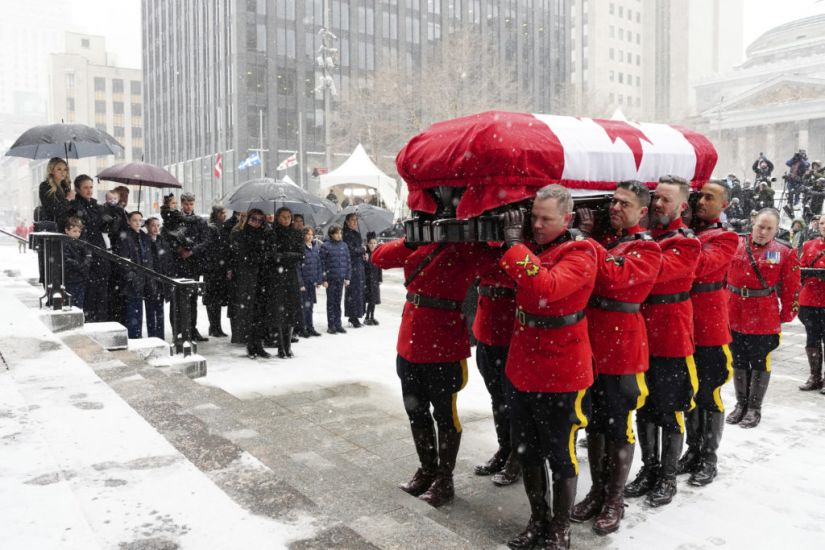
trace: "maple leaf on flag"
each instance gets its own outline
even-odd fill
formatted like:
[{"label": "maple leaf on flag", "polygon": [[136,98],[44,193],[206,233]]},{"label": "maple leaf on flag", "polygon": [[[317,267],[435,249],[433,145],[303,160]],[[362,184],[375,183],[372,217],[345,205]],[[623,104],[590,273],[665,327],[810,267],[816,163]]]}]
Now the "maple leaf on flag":
[{"label": "maple leaf on flag", "polygon": [[631,125],[625,121],[617,120],[593,119],[593,121],[604,129],[613,143],[620,137],[630,149],[633,154],[637,170],[639,169],[643,156],[642,139],[652,145],[650,141],[641,130]]}]

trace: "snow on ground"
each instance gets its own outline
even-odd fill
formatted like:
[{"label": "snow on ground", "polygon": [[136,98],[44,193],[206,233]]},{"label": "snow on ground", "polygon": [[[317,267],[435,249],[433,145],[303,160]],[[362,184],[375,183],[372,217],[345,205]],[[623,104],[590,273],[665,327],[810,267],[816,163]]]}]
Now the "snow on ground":
[{"label": "snow on ground", "polygon": [[[754,549],[769,548],[806,549],[821,548],[825,527],[825,486],[822,459],[825,454],[825,397],[815,393],[800,393],[796,388],[807,376],[800,325],[796,322],[786,328],[787,335],[774,362],[774,377],[766,399],[763,424],[753,431],[727,425],[720,450],[719,478],[711,485],[701,489],[690,487],[680,477],[679,493],[671,506],[650,510],[638,500],[630,501],[621,531],[604,539],[590,534],[586,526],[574,526],[574,547],[640,549]],[[199,352],[208,359],[208,375],[198,382],[222,388],[242,399],[294,392],[355,381],[370,386],[372,402],[396,411],[402,407],[395,367],[395,345],[403,298],[400,273],[387,272],[382,290],[384,301],[375,314],[381,325],[353,330],[344,335],[326,335],[324,291],[320,290],[314,323],[323,336],[294,344],[295,359],[248,360],[242,346],[229,345],[225,339],[213,339],[199,346]],[[469,360],[470,381],[458,400],[459,414],[477,421],[466,422],[461,454],[464,459],[481,462],[492,452],[495,444],[486,391],[472,359]],[[0,268],[21,267],[30,274],[33,255],[24,260],[16,256],[16,248],[0,245]],[[582,464],[579,488],[580,499],[591,485],[585,455],[581,448],[578,455]],[[730,407],[734,401],[732,383],[723,388],[724,401]],[[199,313],[199,330],[205,334],[208,328],[204,308]],[[525,521],[528,513],[523,497],[519,502]],[[637,450],[633,474],[641,464]],[[229,322],[224,318],[224,330],[228,332]],[[94,485],[92,477],[82,481]]]}]

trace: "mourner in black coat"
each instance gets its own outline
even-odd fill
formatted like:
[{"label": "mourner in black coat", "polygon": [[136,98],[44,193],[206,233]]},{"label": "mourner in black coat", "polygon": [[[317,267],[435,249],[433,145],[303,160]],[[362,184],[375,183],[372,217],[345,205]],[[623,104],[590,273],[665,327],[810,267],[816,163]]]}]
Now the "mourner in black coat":
[{"label": "mourner in black coat", "polygon": [[344,309],[344,314],[353,328],[358,328],[362,326],[359,318],[365,315],[365,258],[366,250],[363,243],[363,239],[358,229],[357,213],[349,213],[346,217],[342,235],[343,240],[349,249],[352,268],[352,275],[349,286],[345,288]]},{"label": "mourner in black coat", "polygon": [[375,306],[381,303],[380,296],[380,286],[383,280],[382,269],[375,266],[370,261],[373,250],[377,247],[378,243],[375,233],[368,233],[367,238],[368,260],[365,264],[365,294],[366,316],[364,324],[369,325],[379,325],[378,321],[374,318]]},{"label": "mourner in black coat", "polygon": [[[166,233],[175,250],[175,268],[177,277],[198,280],[203,272],[203,268],[209,258],[209,229],[206,221],[195,213],[195,196],[189,193],[182,193],[181,198],[181,215],[178,220],[176,215],[175,223],[180,222],[177,230]],[[190,303],[191,311],[191,329],[194,341],[205,341],[209,339],[202,336],[197,329],[197,296],[193,296]]]},{"label": "mourner in black coat", "polygon": [[[153,279],[140,270],[126,266],[121,269],[122,292],[126,302],[127,331],[130,338],[142,338],[143,304],[145,299],[154,297],[157,292],[157,284]],[[133,263],[154,270],[151,241],[147,234],[141,231],[142,221],[142,216],[140,212],[132,212],[129,217],[129,229],[124,233],[119,246],[119,254]]]},{"label": "mourner in black coat", "polygon": [[284,207],[277,209],[274,230],[273,250],[274,254],[272,260],[275,282],[274,286],[276,309],[275,329],[277,330],[279,350],[278,357],[292,357],[291,344],[293,328],[301,322],[303,317],[300,288],[302,287],[300,268],[304,258],[304,250],[303,237],[299,231],[291,226],[292,220],[292,214],[289,208]]},{"label": "mourner in black coat", "polygon": [[206,307],[209,320],[209,336],[218,337],[228,336],[221,329],[221,308],[229,303],[229,283],[227,277],[229,269],[229,231],[225,226],[225,210],[221,207],[213,207],[208,226],[209,236],[208,240],[209,246],[207,253],[207,259],[203,266],[204,276],[204,291],[203,302]]}]

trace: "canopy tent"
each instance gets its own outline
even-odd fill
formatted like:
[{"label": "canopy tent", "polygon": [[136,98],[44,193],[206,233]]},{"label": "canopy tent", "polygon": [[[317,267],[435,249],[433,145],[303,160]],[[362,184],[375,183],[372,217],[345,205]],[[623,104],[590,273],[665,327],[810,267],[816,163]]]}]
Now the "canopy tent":
[{"label": "canopy tent", "polygon": [[322,196],[331,188],[342,187],[361,187],[374,189],[380,196],[389,211],[395,212],[399,206],[399,199],[396,180],[386,175],[373,163],[360,143],[359,143],[351,155],[336,169],[320,176]]},{"label": "canopy tent", "polygon": [[429,189],[442,186],[466,188],[458,203],[456,214],[459,218],[473,217],[493,208],[533,197],[537,189],[548,184],[558,183],[575,190],[610,191],[620,181],[633,179],[641,181],[653,189],[661,176],[672,175],[686,178],[695,188],[710,179],[718,154],[705,136],[680,126],[626,121],[492,111],[437,123],[410,140],[399,153],[396,160],[398,172],[406,182],[409,190],[408,204],[411,210],[434,213],[438,204]]}]

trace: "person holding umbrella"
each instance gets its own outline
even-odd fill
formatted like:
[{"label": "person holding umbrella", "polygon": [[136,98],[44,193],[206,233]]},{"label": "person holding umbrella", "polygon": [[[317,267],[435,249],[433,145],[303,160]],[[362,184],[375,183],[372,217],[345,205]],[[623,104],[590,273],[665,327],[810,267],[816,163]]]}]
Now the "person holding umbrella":
[{"label": "person holding umbrella", "polygon": [[345,291],[345,315],[353,328],[360,328],[362,325],[359,318],[365,315],[365,268],[366,250],[363,243],[363,239],[358,227],[358,213],[348,213],[345,219],[345,225],[343,229],[343,239],[349,250],[352,268],[351,280]]}]

